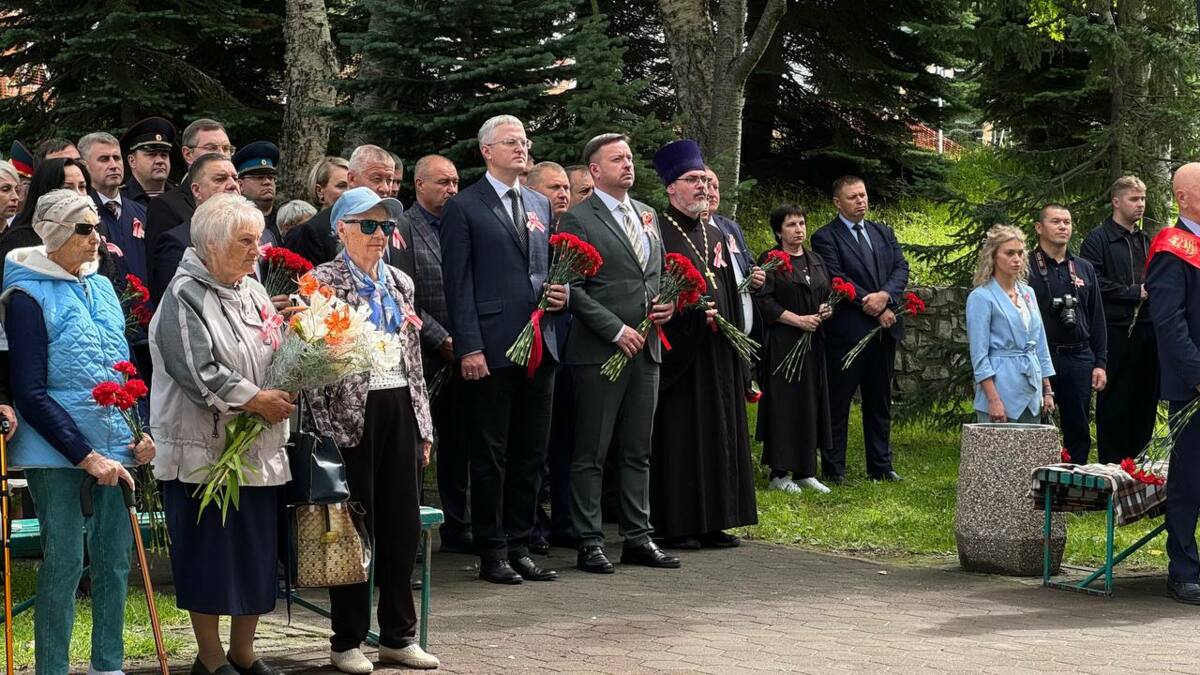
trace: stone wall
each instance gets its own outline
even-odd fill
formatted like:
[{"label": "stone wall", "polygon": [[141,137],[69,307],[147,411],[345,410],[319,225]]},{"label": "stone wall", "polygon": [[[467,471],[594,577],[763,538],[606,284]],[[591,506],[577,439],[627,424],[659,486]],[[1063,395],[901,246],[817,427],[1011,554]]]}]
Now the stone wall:
[{"label": "stone wall", "polygon": [[971,289],[963,287],[916,287],[911,289],[926,303],[927,311],[916,317],[905,317],[906,335],[898,350],[896,365],[896,390],[901,396],[950,400],[972,395],[969,354],[965,318],[965,302]]}]

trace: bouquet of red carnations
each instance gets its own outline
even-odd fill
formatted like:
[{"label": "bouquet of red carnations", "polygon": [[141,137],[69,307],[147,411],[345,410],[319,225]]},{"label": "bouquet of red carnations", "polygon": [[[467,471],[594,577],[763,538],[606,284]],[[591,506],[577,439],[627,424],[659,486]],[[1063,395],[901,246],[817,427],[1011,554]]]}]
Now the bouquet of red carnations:
[{"label": "bouquet of red carnations", "polygon": [[119,297],[120,305],[126,309],[125,318],[125,329],[127,334],[131,334],[148,326],[152,317],[152,313],[148,306],[150,295],[148,290],[138,276],[128,273],[125,277],[126,285]]},{"label": "bouquet of red carnations", "polygon": [[[809,331],[803,331],[800,337],[774,371],[774,374],[782,374],[786,381],[794,383],[802,374],[802,363],[810,348],[813,332]],[[838,302],[844,299],[855,300],[856,294],[854,286],[840,277],[834,277],[831,282],[832,291],[827,302],[832,312]]]},{"label": "bouquet of red carnations", "polygon": [[290,295],[297,292],[299,277],[313,269],[313,265],[305,258],[285,248],[267,245],[263,250],[263,261],[265,268],[263,285],[269,296]]},{"label": "bouquet of red carnations", "polygon": [[[697,302],[706,288],[706,281],[687,256],[676,253],[668,253],[665,257],[665,263],[660,279],[659,295],[654,303],[659,304],[675,303],[677,312]],[[601,372],[614,383],[631,359],[619,350],[603,364]],[[652,324],[648,315],[639,324],[636,329],[643,338],[647,337]],[[670,350],[670,345],[660,327],[655,326],[659,338],[665,349]]]},{"label": "bouquet of red carnations", "polygon": [[[857,344],[845,356],[842,363],[842,370],[847,370],[853,362],[865,349],[870,340],[881,333],[882,325],[877,325]],[[914,317],[926,310],[926,303],[912,291],[907,291],[904,296],[904,300],[900,309],[902,313],[907,313]]]},{"label": "bouquet of red carnations", "polygon": [[[556,233],[548,239],[554,253],[554,259],[547,275],[546,284],[551,285],[567,284],[580,279],[595,276],[603,262],[602,257],[592,245],[569,233]],[[528,377],[532,377],[541,363],[543,346],[541,323],[549,303],[548,294],[544,292],[529,321],[505,354],[514,364],[526,366]]]},{"label": "bouquet of red carnations", "polygon": [[[791,275],[793,268],[789,255],[784,251],[777,249],[773,249],[767,253],[765,258],[759,266],[764,272],[769,273],[778,269],[782,275]],[[751,277],[747,276],[736,288],[736,293],[741,294],[750,288],[751,281]]]}]

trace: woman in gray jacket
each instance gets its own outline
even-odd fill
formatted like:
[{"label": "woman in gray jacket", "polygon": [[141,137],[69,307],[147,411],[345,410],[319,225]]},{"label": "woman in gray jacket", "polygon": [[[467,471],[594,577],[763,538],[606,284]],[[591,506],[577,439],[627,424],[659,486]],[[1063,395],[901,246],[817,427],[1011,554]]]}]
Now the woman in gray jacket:
[{"label": "woman in gray jacket", "polygon": [[[208,199],[196,209],[191,222],[191,243],[151,322],[150,335],[154,374],[151,398],[151,417],[159,450],[153,466],[163,492],[178,606],[189,611],[199,650],[192,675],[244,673],[268,674],[277,672],[256,657],[253,645],[258,616],[274,609],[278,555],[278,509],[282,485],[291,479],[285,448],[293,400],[287,392],[262,388],[282,325],[264,288],[250,276],[255,268],[264,221],[260,210],[238,194],[222,194]],[[219,507],[200,512],[197,489],[225,444],[225,424],[244,411],[256,414],[271,424],[244,455],[250,469],[240,487],[239,507],[229,512],[223,525]],[[229,652],[224,651],[217,628],[220,615],[233,616]]]}]

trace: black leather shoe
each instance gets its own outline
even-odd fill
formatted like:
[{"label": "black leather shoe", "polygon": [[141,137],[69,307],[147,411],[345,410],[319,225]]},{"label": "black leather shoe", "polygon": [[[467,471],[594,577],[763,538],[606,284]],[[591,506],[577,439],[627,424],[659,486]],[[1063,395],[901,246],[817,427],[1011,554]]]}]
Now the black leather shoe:
[{"label": "black leather shoe", "polygon": [[577,568],[586,572],[601,574],[612,574],[615,570],[614,566],[605,554],[602,547],[597,545],[583,546],[579,551],[577,558]]},{"label": "black leather shoe", "polygon": [[547,555],[549,552],[549,542],[544,538],[540,537],[530,538],[528,546],[529,551],[534,554],[541,555]]},{"label": "black leather shoe", "polygon": [[660,544],[662,548],[685,550],[698,550],[702,547],[699,539],[692,537],[677,537],[673,538],[666,538],[662,539]]},{"label": "black leather shoe", "polygon": [[539,568],[529,556],[509,559],[510,567],[525,580],[534,581],[551,581],[556,580],[560,577],[557,572],[553,570]]},{"label": "black leather shoe", "polygon": [[1200,605],[1200,584],[1187,582],[1176,582],[1172,580],[1168,580],[1168,585],[1171,593],[1175,600],[1182,603],[1194,605]]},{"label": "black leather shoe", "polygon": [[442,537],[440,544],[439,551],[443,553],[450,553],[472,555],[476,554],[473,538],[469,532],[463,535],[450,537]]},{"label": "black leather shoe", "polygon": [[209,672],[197,656],[190,671],[190,675],[238,675],[239,671],[229,664],[223,664],[214,671]]},{"label": "black leather shoe", "polygon": [[903,480],[901,476],[893,470],[879,475],[873,476],[871,480],[889,482],[899,482]]},{"label": "black leather shoe", "polygon": [[846,479],[844,475],[826,475],[820,480],[827,485],[842,485],[846,483]]},{"label": "black leather shoe", "polygon": [[480,571],[479,575],[481,579],[498,584],[512,585],[521,584],[523,580],[522,576],[515,571],[510,565],[508,561],[501,559],[502,560],[481,561]]},{"label": "black leather shoe", "polygon": [[650,541],[640,546],[628,547],[623,549],[620,561],[623,564],[639,565],[657,568],[679,568],[681,564],[678,557],[666,554],[654,542]]},{"label": "black leather shoe", "polygon": [[[258,659],[248,667],[244,668],[236,664],[232,658],[227,654],[226,658],[234,671],[239,675],[284,675],[283,671],[279,670],[268,665],[264,660]],[[221,669],[219,668],[215,675],[221,674]]]},{"label": "black leather shoe", "polygon": [[706,548],[734,548],[740,546],[741,541],[738,537],[726,533],[722,531],[716,531],[705,535],[700,538],[701,545]]}]

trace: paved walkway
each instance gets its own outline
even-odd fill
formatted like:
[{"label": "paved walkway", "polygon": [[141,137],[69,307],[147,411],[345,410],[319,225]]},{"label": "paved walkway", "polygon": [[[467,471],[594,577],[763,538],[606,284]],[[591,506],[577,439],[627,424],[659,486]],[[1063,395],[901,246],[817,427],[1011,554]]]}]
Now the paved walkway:
[{"label": "paved walkway", "polygon": [[[553,549],[548,561],[562,573],[561,581],[504,587],[477,581],[472,557],[435,554],[430,650],[442,659],[442,673],[651,673],[665,671],[716,673],[759,671],[823,673],[1028,673],[1063,671],[1086,673],[1159,671],[1200,674],[1200,610],[1169,601],[1162,578],[1155,575],[1118,577],[1117,598],[1105,599],[1043,589],[1032,581],[965,574],[948,565],[943,569],[903,567],[753,543],[734,550],[684,553],[684,569],[663,571],[620,567],[614,576],[597,576],[575,571],[573,551]],[[290,673],[329,673],[323,620],[297,607],[291,628],[270,627],[259,646]]]}]

